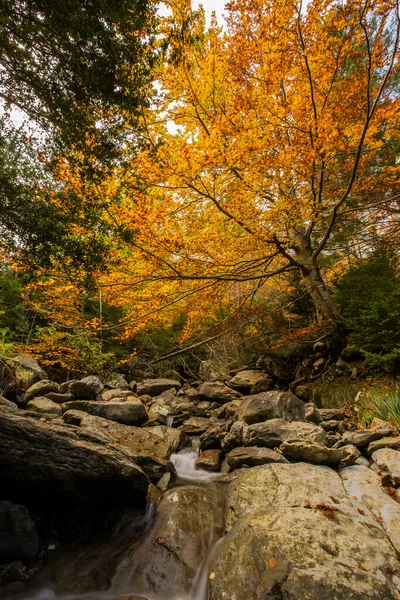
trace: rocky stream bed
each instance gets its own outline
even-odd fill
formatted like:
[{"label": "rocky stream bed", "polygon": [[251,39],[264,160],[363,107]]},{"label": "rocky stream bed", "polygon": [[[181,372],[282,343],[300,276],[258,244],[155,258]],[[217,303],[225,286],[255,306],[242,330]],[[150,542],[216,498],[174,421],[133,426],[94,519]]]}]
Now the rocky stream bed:
[{"label": "rocky stream bed", "polygon": [[242,370],[229,381],[200,381],[181,386],[178,381],[159,379],[128,383],[121,375],[106,383],[93,376],[60,384],[48,380],[35,366],[34,383],[26,390],[4,391],[0,401],[0,557],[1,597],[5,600],[295,600],[400,600],[400,434],[393,425],[376,419],[367,430],[357,430],[351,413],[341,409],[318,409],[290,392],[276,388],[270,377],[258,370]]}]

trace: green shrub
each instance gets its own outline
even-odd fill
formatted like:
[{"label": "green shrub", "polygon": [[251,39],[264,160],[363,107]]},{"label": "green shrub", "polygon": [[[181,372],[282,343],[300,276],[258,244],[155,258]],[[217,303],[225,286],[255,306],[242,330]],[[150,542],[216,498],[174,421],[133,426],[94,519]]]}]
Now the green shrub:
[{"label": "green shrub", "polygon": [[374,368],[381,368],[394,374],[400,372],[400,277],[398,272],[396,258],[384,249],[379,249],[370,259],[350,269],[346,275],[340,281],[337,289],[336,298],[342,315],[350,331],[350,341],[361,351],[369,365]]}]

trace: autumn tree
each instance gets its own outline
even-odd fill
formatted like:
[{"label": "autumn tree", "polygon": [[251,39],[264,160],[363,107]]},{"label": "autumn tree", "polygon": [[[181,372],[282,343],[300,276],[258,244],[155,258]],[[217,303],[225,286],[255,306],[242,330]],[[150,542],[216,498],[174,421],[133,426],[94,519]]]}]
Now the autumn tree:
[{"label": "autumn tree", "polygon": [[342,244],[359,244],[370,228],[376,234],[396,225],[399,206],[398,158],[399,108],[399,18],[397,2],[360,0],[345,2],[316,0],[306,5],[285,0],[235,0],[228,5],[227,31],[221,30],[214,21],[207,32],[201,12],[194,14],[186,1],[174,2],[170,29],[170,45],[160,79],[165,101],[147,120],[148,149],[139,162],[132,160],[132,169],[142,177],[142,188],[136,182],[125,195],[126,224],[137,208],[139,191],[146,194],[147,204],[135,228],[142,250],[131,246],[131,251],[152,266],[144,271],[126,266],[119,285],[140,289],[140,282],[154,283],[154,294],[175,282],[176,301],[197,292],[207,295],[210,305],[235,282],[247,287],[244,296],[289,270],[297,270],[320,318],[335,325],[340,317],[331,296],[324,272]]}]

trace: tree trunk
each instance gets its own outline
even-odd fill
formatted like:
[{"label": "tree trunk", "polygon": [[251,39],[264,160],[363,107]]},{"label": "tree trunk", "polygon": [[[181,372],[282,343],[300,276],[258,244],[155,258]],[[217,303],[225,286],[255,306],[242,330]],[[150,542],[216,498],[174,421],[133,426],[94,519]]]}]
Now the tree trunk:
[{"label": "tree trunk", "polygon": [[305,236],[305,232],[302,230],[292,234],[293,243],[292,247],[295,251],[296,255],[296,262],[301,266],[299,266],[307,292],[311,298],[316,309],[318,320],[330,321],[335,327],[340,320],[340,315],[334,303],[331,295],[322,277],[316,261],[312,254],[312,250]]}]

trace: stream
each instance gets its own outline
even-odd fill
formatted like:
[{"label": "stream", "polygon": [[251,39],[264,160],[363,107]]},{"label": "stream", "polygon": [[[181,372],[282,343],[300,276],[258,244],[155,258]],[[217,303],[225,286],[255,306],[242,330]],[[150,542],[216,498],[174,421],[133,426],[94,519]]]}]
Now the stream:
[{"label": "stream", "polygon": [[[213,473],[196,468],[195,462],[199,454],[194,441],[194,446],[171,455],[170,459],[175,467],[177,476],[172,487],[165,493],[173,504],[179,501],[179,495],[186,491],[200,495],[204,492],[203,499],[213,499],[207,517],[210,525],[207,531],[208,538],[203,546],[203,552],[191,581],[182,583],[181,589],[171,590],[177,587],[174,577],[174,569],[165,568],[165,564],[160,564],[160,569],[168,573],[167,578],[162,572],[160,578],[164,577],[163,592],[159,588],[158,574],[160,557],[151,552],[145,554],[144,559],[145,565],[138,565],[129,557],[130,547],[142,546],[146,550],[147,538],[152,532],[152,528],[156,524],[158,505],[148,503],[145,514],[125,528],[120,527],[111,540],[103,544],[84,547],[83,552],[64,551],[58,548],[58,561],[50,560],[50,565],[44,565],[44,575],[40,571],[25,591],[17,590],[6,594],[4,600],[208,600],[209,560],[222,537],[224,529],[225,484],[223,483],[221,473]],[[183,540],[181,546],[186,542],[188,546],[180,549],[183,555],[190,552],[190,540]],[[157,542],[163,544],[164,538],[157,538]],[[110,584],[105,588],[103,582],[108,580]],[[187,522],[191,527],[192,523],[189,516]],[[170,555],[175,552],[171,548]]]}]

